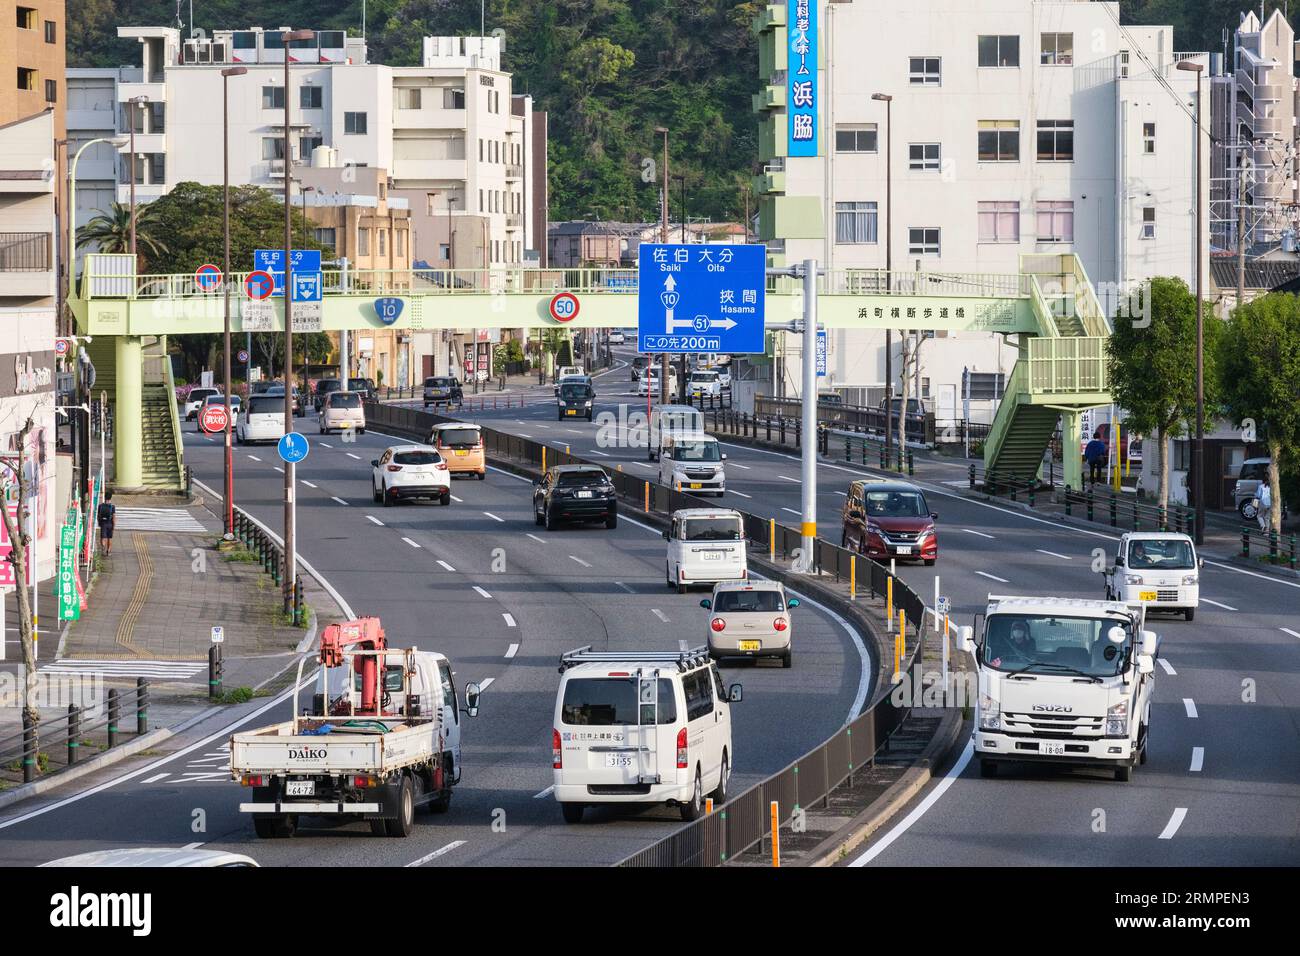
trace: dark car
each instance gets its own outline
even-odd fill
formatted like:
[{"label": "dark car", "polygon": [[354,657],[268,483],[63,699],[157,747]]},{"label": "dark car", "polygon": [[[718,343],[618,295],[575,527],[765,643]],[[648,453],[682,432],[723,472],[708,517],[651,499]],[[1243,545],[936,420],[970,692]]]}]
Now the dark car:
[{"label": "dark car", "polygon": [[939,515],[930,511],[923,492],[915,486],[902,481],[859,480],[852,483],[842,513],[842,546],[878,560],[893,558],[908,560],[922,559],[926,565],[933,565],[937,558],[937,535],[935,523]]},{"label": "dark car", "polygon": [[364,400],[374,400],[377,396],[377,389],[375,383],[370,378],[356,377],[348,378],[348,391],[360,394]]},{"label": "dark car", "polygon": [[423,392],[423,405],[427,409],[431,404],[435,406],[442,404],[453,405],[459,405],[463,403],[463,388],[456,377],[446,376],[432,376],[424,379]]},{"label": "dark car", "polygon": [[594,391],[589,378],[584,381],[566,380],[560,385],[557,395],[558,419],[563,421],[566,417],[585,418],[588,422],[593,420]]},{"label": "dark car", "polygon": [[[282,383],[275,383],[273,382],[264,389],[260,390],[256,394],[283,398],[284,394],[284,387]],[[299,389],[295,386],[293,389],[293,413],[295,417],[302,417],[306,414]]]},{"label": "dark car", "polygon": [[319,412],[326,395],[332,392],[344,390],[340,379],[334,378],[322,379],[317,381],[313,395],[313,402],[314,410]]},{"label": "dark car", "polygon": [[607,473],[595,465],[559,465],[549,469],[544,476],[535,481],[533,492],[533,507],[536,524],[553,531],[561,521],[604,521],[607,528],[615,528],[617,524],[617,501],[614,487]]}]

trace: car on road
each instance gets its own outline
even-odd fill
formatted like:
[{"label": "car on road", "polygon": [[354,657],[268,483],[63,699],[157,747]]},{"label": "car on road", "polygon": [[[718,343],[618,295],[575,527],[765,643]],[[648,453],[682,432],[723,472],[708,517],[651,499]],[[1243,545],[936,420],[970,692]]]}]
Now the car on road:
[{"label": "car on road", "polygon": [[1268,471],[1271,461],[1270,457],[1257,457],[1243,460],[1233,491],[1235,507],[1244,520],[1253,521],[1257,517],[1258,509],[1257,501],[1262,484],[1268,481]]},{"label": "car on road", "polygon": [[[211,406],[224,406],[226,402],[226,397],[220,393],[207,395],[200,410],[195,417],[197,431],[202,432],[202,410]],[[237,422],[242,403],[239,395],[230,395],[230,410],[233,420]]]},{"label": "car on road", "polygon": [[449,406],[463,404],[463,388],[456,377],[446,376],[432,376],[425,378],[423,386],[423,407],[445,405]]},{"label": "car on road", "polygon": [[594,396],[594,384],[590,376],[583,374],[570,374],[557,379],[553,387],[554,394],[558,397],[561,389],[565,384],[578,384],[585,385],[591,388]]},{"label": "car on road", "polygon": [[221,390],[214,387],[195,387],[190,390],[187,396],[184,407],[184,417],[186,421],[194,420],[208,397],[221,394]]},{"label": "car on road", "polygon": [[624,332],[620,329],[610,330],[607,340],[610,345],[616,344],[621,345],[625,343],[625,337]]},{"label": "car on road", "polygon": [[479,480],[486,480],[486,458],[481,427],[477,424],[462,422],[439,423],[432,427],[428,443],[439,451],[447,462],[451,475],[468,474],[474,476]]},{"label": "car on road", "polygon": [[223,850],[196,848],[178,848],[157,846],[98,850],[61,858],[44,863],[40,867],[151,867],[164,868],[187,867],[258,867],[257,862],[248,856]]},{"label": "car on road", "polygon": [[374,400],[377,396],[377,387],[372,379],[363,377],[352,377],[348,379],[348,386],[346,390],[359,394],[365,400]]},{"label": "car on road", "polygon": [[938,552],[936,522],[939,514],[930,511],[923,490],[904,481],[863,480],[852,481],[842,512],[842,546],[875,559],[923,560],[927,566],[935,564]]},{"label": "car on road", "polygon": [[[638,380],[638,395],[646,395],[651,389],[656,396],[660,393],[660,370],[658,366],[648,366],[646,372],[641,375]],[[670,366],[669,383],[669,395],[675,395],[677,391],[677,383],[678,379],[676,366]]]},{"label": "car on road", "polygon": [[719,386],[721,390],[730,390],[732,386],[732,378],[729,366],[719,366],[715,371],[718,377]]},{"label": "car on road", "polygon": [[[299,390],[295,385],[293,391],[293,416],[302,418],[305,414],[305,410]],[[284,388],[283,383],[273,383],[258,394],[269,396],[277,396],[280,400],[283,408]]]},{"label": "car on road", "polygon": [[716,438],[703,433],[676,433],[665,436],[659,455],[659,483],[686,492],[724,496],[726,480],[724,463],[727,458]]},{"label": "car on road", "polygon": [[673,512],[669,528],[662,533],[668,543],[666,559],[666,584],[684,594],[690,586],[698,584],[715,584],[722,581],[744,581],[748,579],[747,560],[747,544],[742,515],[731,509],[687,508]]},{"label": "car on road", "polygon": [[333,431],[352,431],[358,434],[365,434],[366,422],[361,395],[352,392],[340,391],[333,391],[326,394],[318,413],[318,426],[320,434],[326,435]]},{"label": "car on road", "polygon": [[333,392],[345,390],[340,379],[334,378],[325,378],[317,381],[313,394],[313,405],[315,410],[319,412],[326,396]]},{"label": "car on road", "polygon": [[701,410],[688,405],[663,404],[652,408],[648,423],[647,460],[654,461],[659,458],[664,444],[675,435],[695,435],[704,434],[704,416]]},{"label": "car on road", "polygon": [[722,389],[719,373],[712,370],[697,369],[689,372],[688,385],[689,394],[693,397],[699,397],[720,398]]},{"label": "car on road", "polygon": [[589,378],[575,376],[564,379],[558,388],[557,399],[557,416],[560,421],[567,417],[584,418],[588,421],[593,421],[593,409],[595,393]]},{"label": "car on road", "polygon": [[630,367],[631,381],[635,382],[640,380],[645,370],[648,366],[649,361],[648,356],[638,355],[633,357]]},{"label": "car on road", "polygon": [[285,435],[285,423],[283,394],[277,396],[264,393],[252,396],[236,420],[235,435],[237,443],[243,445],[255,443],[276,443]]},{"label": "car on road", "polygon": [[607,473],[596,465],[570,464],[554,466],[534,482],[533,495],[533,510],[536,524],[554,531],[562,521],[604,521],[606,527],[612,529],[617,526],[617,498],[614,486]]},{"label": "car on road", "polygon": [[792,667],[792,625],[790,611],[800,605],[799,598],[787,598],[781,582],[755,579],[744,582],[726,582],[715,585],[712,597],[701,600],[700,606],[711,612],[707,634],[707,645],[711,658],[737,657],[750,658],[775,657],[780,659],[784,668]]},{"label": "car on road", "polygon": [[677,806],[683,821],[695,820],[703,814],[706,793],[719,805],[726,801],[733,756],[730,704],[743,700],[743,685],[726,686],[704,647],[674,651],[600,652],[584,646],[561,656],[561,679],[554,708],[552,746],[554,796],[567,823],[579,824],[587,807],[602,804]]},{"label": "car on road", "polygon": [[1199,572],[1204,562],[1198,556],[1193,539],[1186,534],[1166,532],[1131,532],[1122,535],[1118,545],[1114,564],[1103,571],[1106,600],[1143,604],[1148,611],[1172,611],[1183,614],[1186,620],[1192,621],[1199,602]]},{"label": "car on road", "polygon": [[451,503],[450,474],[447,463],[435,447],[419,444],[405,444],[388,447],[380,457],[372,461],[372,497],[375,502],[382,502],[387,508],[402,499],[431,498],[446,506]]}]

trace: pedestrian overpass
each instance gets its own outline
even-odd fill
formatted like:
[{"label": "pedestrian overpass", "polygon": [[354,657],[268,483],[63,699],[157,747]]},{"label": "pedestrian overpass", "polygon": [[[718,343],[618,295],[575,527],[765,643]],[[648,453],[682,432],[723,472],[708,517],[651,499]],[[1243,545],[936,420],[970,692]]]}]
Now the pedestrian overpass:
[{"label": "pedestrian overpass", "polygon": [[[828,329],[923,329],[1020,334],[1020,354],[985,445],[985,468],[1003,480],[1029,481],[1037,472],[1060,413],[1066,450],[1078,446],[1080,412],[1109,402],[1105,345],[1111,327],[1076,256],[1068,254],[1022,256],[1018,274],[956,274],[939,271],[830,270],[818,278],[817,320]],[[90,349],[102,387],[108,387],[114,407],[117,488],[175,488],[183,473],[183,453],[167,346],[169,335],[223,332],[227,292],[200,286],[193,275],[136,275],[133,255],[90,254],[69,303],[81,333],[95,337]],[[294,331],[434,330],[634,327],[637,323],[637,270],[495,268],[471,270],[356,270],[323,272],[324,290],[318,311],[295,304]],[[227,276],[232,333],[284,331],[284,303],[278,296],[257,304],[243,293],[247,272]],[[765,323],[777,326],[802,315],[802,282],[788,277],[767,277]],[[551,298],[563,291],[578,297],[578,315],[564,323],[551,317]],[[1079,488],[1082,470],[1076,455],[1064,455],[1065,482]],[[401,311],[391,322],[381,321],[377,299],[400,299]]]}]

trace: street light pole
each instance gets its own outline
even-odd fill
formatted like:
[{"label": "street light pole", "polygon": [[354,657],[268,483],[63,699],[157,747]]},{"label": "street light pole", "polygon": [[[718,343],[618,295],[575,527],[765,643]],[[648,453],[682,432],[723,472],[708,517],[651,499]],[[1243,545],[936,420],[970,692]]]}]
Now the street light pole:
[{"label": "street light pole", "polygon": [[247,74],[247,68],[240,66],[222,69],[223,91],[223,317],[224,393],[226,397],[227,422],[225,432],[225,479],[224,484],[225,506],[225,540],[232,540],[234,531],[233,514],[233,478],[231,384],[230,249],[229,140],[228,83],[230,77]]},{"label": "street light pole", "polygon": [[1195,278],[1196,298],[1196,429],[1193,453],[1193,465],[1195,501],[1195,517],[1194,540],[1198,546],[1203,544],[1205,516],[1204,433],[1204,364],[1202,262],[1203,252],[1203,219],[1201,195],[1202,189],[1202,152],[1201,95],[1203,64],[1186,58],[1177,64],[1177,69],[1196,73],[1195,125],[1195,144],[1196,274]]},{"label": "street light pole", "polygon": [[[663,151],[663,170],[661,204],[661,243],[667,244],[669,240],[669,159],[668,141],[669,130],[665,127],[656,127],[655,131],[662,135]],[[661,404],[669,404],[669,381],[670,361],[667,353],[660,353],[660,396]],[[647,382],[647,421],[649,421],[650,407],[650,388]],[[647,376],[649,373],[649,363],[647,363]]]},{"label": "street light pole", "polygon": [[[886,289],[892,288],[892,222],[892,94],[874,93],[871,99],[886,103],[886,189],[885,212]],[[885,328],[885,419],[884,423],[885,441],[885,457],[887,465],[892,459],[892,430],[890,426],[892,415],[892,335],[890,327]]]}]

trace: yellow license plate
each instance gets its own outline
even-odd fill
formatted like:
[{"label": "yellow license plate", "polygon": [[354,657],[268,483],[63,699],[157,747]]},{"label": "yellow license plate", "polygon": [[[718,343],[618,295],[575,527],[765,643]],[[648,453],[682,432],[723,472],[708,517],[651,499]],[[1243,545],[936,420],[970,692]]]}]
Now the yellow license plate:
[{"label": "yellow license plate", "polygon": [[1157,591],[1153,590],[1147,590],[1139,592],[1139,600],[1144,601],[1153,601],[1157,600]]},{"label": "yellow license plate", "polygon": [[464,456],[468,455],[468,450],[455,450],[455,456]]},{"label": "yellow license plate", "polygon": [[576,410],[572,409],[565,410],[567,415],[574,415],[576,414]]},{"label": "yellow license plate", "polygon": [[344,428],[348,428],[352,427],[352,423],[347,421],[341,423],[340,427]]},{"label": "yellow license plate", "polygon": [[754,640],[743,640],[738,642],[739,649],[743,651],[755,651],[760,649],[760,641]]},{"label": "yellow license plate", "polygon": [[689,487],[692,489],[700,489],[703,483],[695,482],[694,483],[690,483]]}]

